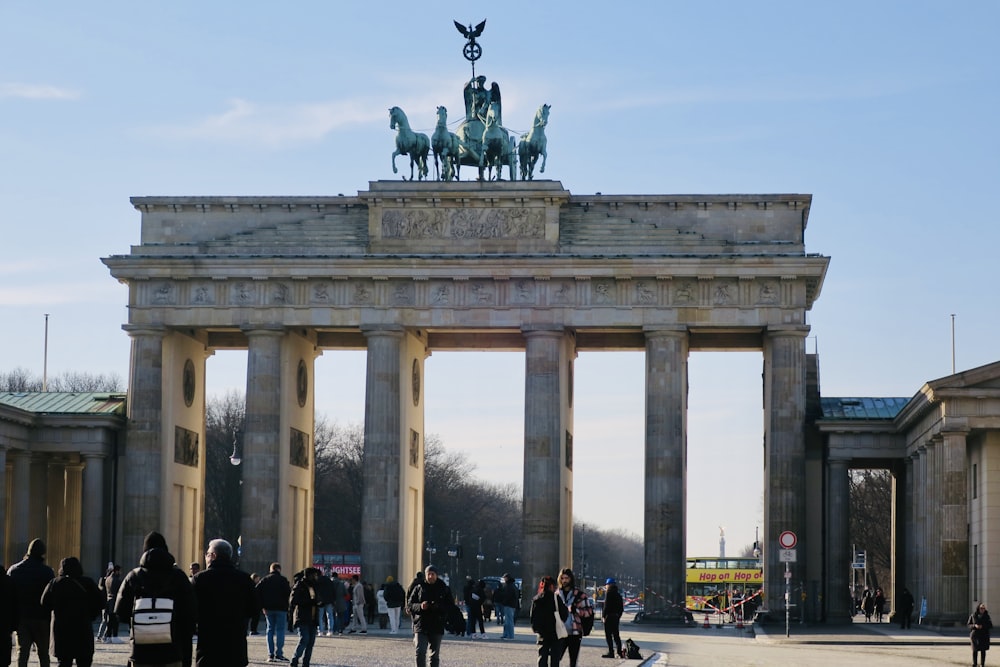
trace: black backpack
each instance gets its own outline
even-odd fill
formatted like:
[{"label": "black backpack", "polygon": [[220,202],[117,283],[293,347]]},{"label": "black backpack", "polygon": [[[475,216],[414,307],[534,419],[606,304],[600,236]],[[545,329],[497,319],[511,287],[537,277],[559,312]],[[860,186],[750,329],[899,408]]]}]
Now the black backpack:
[{"label": "black backpack", "polygon": [[630,638],[625,641],[625,651],[627,659],[632,659],[643,660],[639,650],[639,646]]}]

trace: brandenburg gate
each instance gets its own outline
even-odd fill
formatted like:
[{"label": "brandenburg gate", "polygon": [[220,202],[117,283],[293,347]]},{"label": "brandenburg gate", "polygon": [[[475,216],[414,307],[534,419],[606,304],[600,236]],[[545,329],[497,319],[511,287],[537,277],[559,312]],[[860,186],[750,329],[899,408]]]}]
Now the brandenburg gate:
[{"label": "brandenburg gate", "polygon": [[788,529],[798,534],[805,579],[821,577],[821,521],[810,520],[805,434],[807,314],[820,292],[830,258],[806,252],[804,241],[811,195],[573,195],[555,180],[507,182],[373,182],[355,196],[275,197],[135,197],[131,201],[141,213],[141,240],[129,253],[102,260],[129,290],[128,331],[132,344],[120,551],[137,555],[144,533],[158,528],[181,563],[200,558],[203,532],[206,359],[218,349],[248,350],[241,530],[245,569],[261,571],[273,559],[293,569],[309,564],[312,550],[314,361],[325,350],[367,350],[362,557],[367,572],[408,576],[421,566],[423,534],[424,359],[436,349],[523,349],[526,363],[522,558],[529,581],[571,562],[573,490],[573,363],[579,350],[643,350],[645,354],[645,574],[648,611],[683,600],[685,572],[687,358],[691,350],[763,350],[765,517],[763,541],[767,600],[781,600],[784,586],[776,536]]}]

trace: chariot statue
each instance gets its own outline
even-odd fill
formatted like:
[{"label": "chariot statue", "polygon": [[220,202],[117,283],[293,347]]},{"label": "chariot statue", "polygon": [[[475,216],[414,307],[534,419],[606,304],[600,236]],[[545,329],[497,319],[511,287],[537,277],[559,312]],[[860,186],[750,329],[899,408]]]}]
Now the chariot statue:
[{"label": "chariot statue", "polygon": [[433,151],[436,178],[447,181],[458,180],[461,165],[477,167],[479,180],[503,180],[503,168],[507,167],[507,178],[512,181],[518,178],[517,164],[520,158],[520,176],[522,180],[532,179],[538,158],[543,159],[538,173],[544,173],[547,156],[545,132],[550,106],[544,103],[538,110],[531,129],[520,136],[520,144],[503,122],[503,109],[500,85],[495,81],[487,88],[485,75],[476,75],[475,64],[482,54],[482,47],[477,41],[484,31],[486,21],[466,27],[455,20],[455,26],[467,40],[462,53],[472,66],[472,76],[463,88],[464,115],[453,133],[449,130],[447,109],[443,106],[437,106],[437,124],[431,137],[412,130],[404,112],[398,106],[390,109],[390,128],[397,129],[396,150],[393,154],[393,173],[397,173],[395,158],[399,155],[410,155],[411,169],[410,178],[422,179],[428,175],[427,158],[429,151]]}]

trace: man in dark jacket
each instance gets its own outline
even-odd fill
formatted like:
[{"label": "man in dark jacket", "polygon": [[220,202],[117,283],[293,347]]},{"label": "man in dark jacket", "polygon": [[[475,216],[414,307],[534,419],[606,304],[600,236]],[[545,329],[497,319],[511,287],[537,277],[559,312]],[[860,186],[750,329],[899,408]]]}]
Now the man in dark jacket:
[{"label": "man in dark jacket", "polygon": [[17,629],[18,617],[17,598],[14,586],[4,569],[0,566],[0,667],[9,667],[12,650],[12,634]]},{"label": "man in dark jacket", "polygon": [[284,646],[291,589],[289,582],[281,573],[281,565],[275,562],[270,565],[269,574],[262,578],[255,588],[266,619],[266,637],[269,655],[268,661],[287,661],[282,651]]},{"label": "man in dark jacket", "polygon": [[115,612],[119,619],[132,624],[136,598],[168,598],[173,602],[170,623],[171,642],[146,643],[142,637],[137,643],[133,627],[131,663],[133,667],[143,667],[148,665],[189,667],[191,663],[191,644],[197,616],[196,605],[191,582],[182,570],[176,567],[174,557],[169,551],[164,537],[160,533],[153,531],[146,536],[138,567],[130,571],[122,581],[115,604]]},{"label": "man in dark jacket", "polygon": [[73,556],[62,560],[60,564],[59,575],[47,585],[41,597],[42,607],[54,615],[52,627],[53,651],[60,665],[71,665],[74,660],[79,667],[89,667],[92,663],[94,651],[93,623],[105,608],[105,597],[93,580],[85,576],[80,561]]},{"label": "man in dark jacket", "polygon": [[51,613],[43,608],[40,602],[41,595],[47,585],[55,576],[53,569],[45,564],[46,545],[42,540],[36,538],[30,542],[27,552],[22,561],[12,566],[7,573],[10,577],[16,593],[19,616],[19,621],[16,629],[18,646],[18,667],[27,667],[32,645],[36,646],[40,667],[49,667],[49,656],[50,627]]},{"label": "man in dark jacket", "polygon": [[435,565],[428,565],[424,571],[424,579],[413,586],[408,601],[408,607],[413,620],[413,627],[416,649],[415,654],[417,667],[426,667],[428,648],[430,653],[430,667],[439,667],[441,642],[445,631],[445,621],[454,604],[450,588],[439,578]]},{"label": "man in dark jacket", "polygon": [[199,611],[198,636],[196,663],[199,667],[245,667],[248,663],[247,640],[247,625],[250,618],[260,606],[250,575],[236,568],[232,561],[233,549],[231,543],[221,539],[210,540],[206,555],[207,568],[194,576],[194,589]]}]

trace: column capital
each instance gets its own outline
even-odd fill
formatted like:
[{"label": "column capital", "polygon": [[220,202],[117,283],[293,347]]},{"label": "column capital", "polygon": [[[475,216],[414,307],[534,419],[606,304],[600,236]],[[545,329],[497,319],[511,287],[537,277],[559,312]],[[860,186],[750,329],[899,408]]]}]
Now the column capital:
[{"label": "column capital", "polygon": [[688,338],[689,332],[687,327],[683,326],[648,326],[643,328],[643,333],[646,339],[663,337],[678,338]]},{"label": "column capital", "polygon": [[568,332],[564,326],[556,324],[550,325],[530,325],[521,328],[522,334],[527,337],[537,336],[538,337],[562,337]]},{"label": "column capital", "polygon": [[965,436],[969,434],[971,430],[967,419],[963,417],[945,416],[939,430],[940,436]]},{"label": "column capital", "polygon": [[276,337],[285,335],[286,331],[285,327],[280,324],[245,324],[240,327],[241,331],[248,337],[255,336],[274,336]]},{"label": "column capital", "polygon": [[811,327],[807,325],[769,325],[765,331],[765,335],[771,337],[796,337],[803,338],[807,337],[811,330]]},{"label": "column capital", "polygon": [[164,337],[167,333],[167,328],[161,325],[131,324],[123,324],[122,329],[132,338],[143,336],[151,336]]},{"label": "column capital", "polygon": [[365,337],[380,336],[385,336],[401,338],[405,335],[405,327],[397,324],[368,324],[360,326],[360,330]]}]

